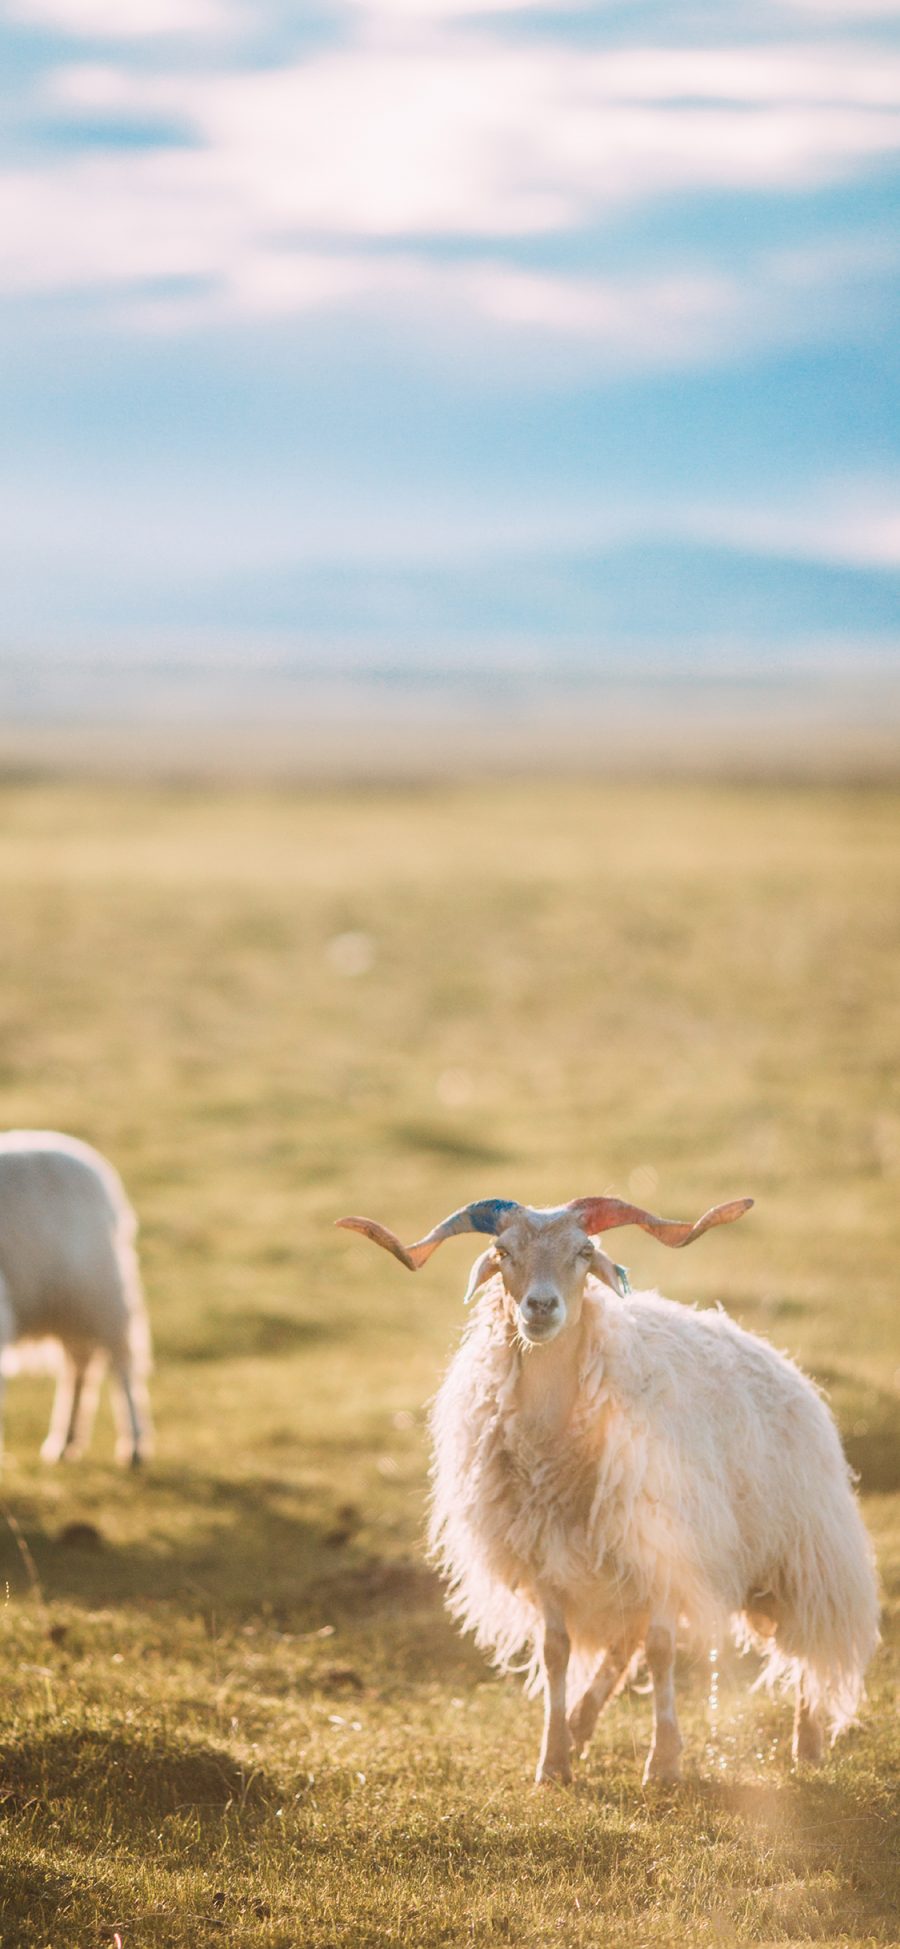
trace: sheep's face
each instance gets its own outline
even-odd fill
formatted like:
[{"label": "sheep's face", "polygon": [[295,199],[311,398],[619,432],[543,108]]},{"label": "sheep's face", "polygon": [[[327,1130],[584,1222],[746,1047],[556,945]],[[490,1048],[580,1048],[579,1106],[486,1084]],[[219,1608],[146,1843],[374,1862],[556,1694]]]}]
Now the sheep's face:
[{"label": "sheep's face", "polygon": [[577,1324],[581,1314],[586,1278],[593,1265],[595,1247],[572,1214],[523,1211],[517,1211],[498,1237],[493,1251],[519,1336],[530,1345],[545,1344]]}]

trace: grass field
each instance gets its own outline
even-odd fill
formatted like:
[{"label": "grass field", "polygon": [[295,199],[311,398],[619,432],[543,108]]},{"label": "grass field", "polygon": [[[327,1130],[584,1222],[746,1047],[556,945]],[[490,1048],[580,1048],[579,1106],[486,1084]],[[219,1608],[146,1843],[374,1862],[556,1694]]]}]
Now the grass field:
[{"label": "grass field", "polygon": [[[50,1472],[36,1458],[49,1409],[48,1381],[26,1375],[10,1384],[0,1530],[4,1689],[0,1735],[0,1935],[4,1948],[85,1945],[366,1945],[894,1943],[900,1938],[900,1440],[897,1263],[900,1240],[900,799],[888,791],[629,783],[300,792],[23,781],[0,787],[0,1121],[80,1132],[117,1161],[142,1218],[142,1262],[156,1336],[158,1457],[141,1480],[116,1471],[105,1405],[87,1462]],[[471,1250],[452,1243],[418,1279],[331,1225],[345,1211],[366,1211],[414,1237],[465,1198],[502,1193],[539,1204],[610,1189],[678,1216],[748,1191],[759,1205],[743,1224],[671,1255],[640,1234],[619,1234],[632,1279],[733,1313],[802,1358],[828,1388],[862,1487],[886,1591],[885,1634],[864,1719],[815,1777],[791,1775],[787,1703],[748,1696],[748,1670],[726,1661],[717,1712],[710,1710],[706,1666],[685,1656],[680,1675],[689,1763],[680,1792],[640,1790],[650,1702],[637,1691],[617,1703],[570,1792],[531,1789],[540,1713],[453,1632],[422,1556],[427,1402],[456,1337]]]}]

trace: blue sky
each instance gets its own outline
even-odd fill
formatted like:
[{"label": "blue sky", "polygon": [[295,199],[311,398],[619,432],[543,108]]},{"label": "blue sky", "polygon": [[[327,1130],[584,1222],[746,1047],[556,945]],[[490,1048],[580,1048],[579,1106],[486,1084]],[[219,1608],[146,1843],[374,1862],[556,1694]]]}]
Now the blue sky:
[{"label": "blue sky", "polygon": [[415,660],[653,654],[762,660],[816,652],[890,662],[900,635],[900,425],[897,408],[900,295],[900,6],[879,0],[548,6],[439,0],[319,0],[6,0],[0,7],[0,272],[2,641],[16,650],[283,645],[303,655],[361,661],[393,651]]}]

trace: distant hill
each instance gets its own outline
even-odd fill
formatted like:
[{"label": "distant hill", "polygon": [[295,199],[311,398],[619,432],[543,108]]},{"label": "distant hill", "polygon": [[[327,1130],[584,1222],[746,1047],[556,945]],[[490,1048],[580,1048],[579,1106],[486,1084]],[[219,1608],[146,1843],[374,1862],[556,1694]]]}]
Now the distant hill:
[{"label": "distant hill", "polygon": [[107,624],[81,649],[11,644],[0,658],[0,761],[171,764],[183,770],[239,766],[304,774],[404,774],[490,765],[495,769],[738,766],[746,769],[893,770],[900,756],[900,574],[885,570],[826,565],[732,549],[661,543],[416,566],[342,564],[254,577],[227,574],[199,593],[142,606],[141,634]]},{"label": "distant hill", "polygon": [[[227,575],[189,595],[149,602],[149,620],[167,629],[177,625],[261,636],[293,630],[315,641],[360,640],[364,655],[369,645],[407,647],[445,641],[467,648],[480,663],[485,644],[520,642],[554,665],[560,645],[580,645],[589,661],[599,643],[611,648],[638,643],[664,657],[682,646],[727,642],[768,652],[777,664],[783,643],[871,638],[876,645],[900,643],[900,571],[834,564],[684,541],[657,541],[565,552],[495,553],[480,559],[394,566],[345,562],[250,575]],[[421,649],[421,663],[430,662],[431,650]]]}]

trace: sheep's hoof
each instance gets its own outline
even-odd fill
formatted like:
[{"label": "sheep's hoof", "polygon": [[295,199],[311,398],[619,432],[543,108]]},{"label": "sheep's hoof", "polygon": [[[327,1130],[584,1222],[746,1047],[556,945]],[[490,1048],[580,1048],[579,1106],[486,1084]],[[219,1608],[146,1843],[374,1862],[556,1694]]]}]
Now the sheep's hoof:
[{"label": "sheep's hoof", "polygon": [[682,1777],[681,1751],[667,1752],[652,1748],[648,1756],[643,1773],[643,1785],[659,1784],[663,1785],[679,1783]]},{"label": "sheep's hoof", "polygon": [[56,1439],[47,1437],[41,1449],[41,1457],[44,1462],[51,1465],[63,1464],[70,1465],[81,1460],[85,1452],[83,1443],[79,1441],[60,1443]]},{"label": "sheep's hoof", "polygon": [[589,1698],[584,1698],[574,1708],[567,1722],[572,1742],[573,1756],[580,1759],[586,1750],[595,1726],[598,1714]]},{"label": "sheep's hoof", "polygon": [[803,1716],[795,1727],[792,1749],[792,1757],[795,1765],[817,1767],[822,1763],[824,1755],[824,1740],[821,1726],[814,1718]]},{"label": "sheep's hoof", "polygon": [[572,1770],[568,1758],[555,1761],[543,1758],[539,1763],[535,1777],[535,1785],[540,1786],[567,1785],[571,1783],[572,1777]]}]

